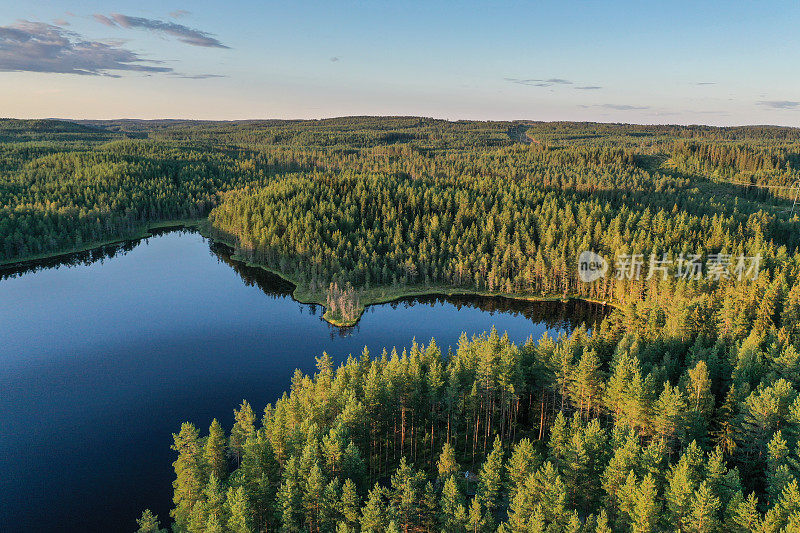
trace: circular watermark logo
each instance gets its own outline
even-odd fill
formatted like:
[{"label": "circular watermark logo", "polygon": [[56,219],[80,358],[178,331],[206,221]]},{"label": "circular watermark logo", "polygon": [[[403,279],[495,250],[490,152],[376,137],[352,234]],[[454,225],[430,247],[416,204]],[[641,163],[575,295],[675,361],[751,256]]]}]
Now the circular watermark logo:
[{"label": "circular watermark logo", "polygon": [[580,280],[586,283],[590,283],[604,277],[609,267],[608,263],[604,257],[592,251],[584,251],[579,255],[578,262],[578,268]]}]

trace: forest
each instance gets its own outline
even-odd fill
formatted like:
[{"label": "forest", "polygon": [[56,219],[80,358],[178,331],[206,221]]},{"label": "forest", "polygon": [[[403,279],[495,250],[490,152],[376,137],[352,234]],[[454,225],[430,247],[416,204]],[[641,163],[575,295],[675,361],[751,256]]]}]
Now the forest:
[{"label": "forest", "polygon": [[[275,272],[295,285],[295,298],[324,305],[331,323],[353,324],[368,304],[423,293],[502,295],[518,298],[579,298],[606,303],[613,311],[596,327],[516,345],[494,329],[442,350],[434,339],[389,352],[376,345],[338,365],[321,353],[314,376],[296,372],[284,395],[268,406],[238,405],[233,427],[182,425],[174,435],[174,507],[169,517],[143,511],[137,531],[417,532],[800,531],[800,215],[792,186],[800,177],[800,129],[772,127],[639,126],[622,124],[446,121],[411,117],[353,117],[315,121],[194,122],[190,121],[0,121],[0,263],[9,264],[139,236],[153,226],[192,222],[213,239],[234,246],[237,259]],[[609,274],[589,283],[581,280],[577,260],[583,251],[594,251],[610,262]],[[757,258],[757,269],[741,270],[736,258]],[[637,258],[642,272],[625,271],[625,258]],[[700,267],[687,272],[687,257]]]}]

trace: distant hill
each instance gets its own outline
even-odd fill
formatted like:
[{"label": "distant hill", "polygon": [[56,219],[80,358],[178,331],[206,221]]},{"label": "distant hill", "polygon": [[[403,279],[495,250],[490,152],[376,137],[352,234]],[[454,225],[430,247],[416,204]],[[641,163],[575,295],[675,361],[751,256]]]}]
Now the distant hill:
[{"label": "distant hill", "polygon": [[86,125],[63,120],[49,119],[34,119],[30,120],[18,119],[0,119],[0,142],[51,141],[102,141],[114,138],[113,133],[95,125]]}]

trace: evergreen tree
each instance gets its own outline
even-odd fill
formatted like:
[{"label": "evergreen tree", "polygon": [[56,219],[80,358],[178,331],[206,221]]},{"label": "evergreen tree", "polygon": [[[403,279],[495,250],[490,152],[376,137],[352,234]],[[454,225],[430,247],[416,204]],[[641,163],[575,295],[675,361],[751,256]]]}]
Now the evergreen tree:
[{"label": "evergreen tree", "polygon": [[172,449],[178,453],[178,457],[173,464],[176,478],[173,482],[173,501],[175,506],[171,513],[176,529],[183,531],[188,529],[193,507],[200,500],[203,490],[203,472],[204,468],[199,440],[199,434],[196,428],[190,423],[183,423],[178,434],[173,434],[174,443]]},{"label": "evergreen tree", "polygon": [[349,478],[345,480],[342,488],[341,505],[340,512],[345,522],[349,527],[353,527],[358,523],[360,514],[360,505],[361,499],[358,493],[354,482]]},{"label": "evergreen tree", "polygon": [[159,519],[148,509],[143,512],[141,516],[137,521],[138,528],[137,533],[167,533],[167,529],[161,529]]},{"label": "evergreen tree", "polygon": [[460,467],[457,462],[454,449],[447,441],[443,446],[443,448],[437,463],[438,475],[438,481],[440,484],[446,482],[450,477],[459,475]]},{"label": "evergreen tree", "polygon": [[228,517],[227,528],[231,533],[253,533],[256,531],[252,524],[252,511],[246,494],[243,487],[235,488],[229,487],[226,496],[226,509]]},{"label": "evergreen tree", "polygon": [[[500,505],[501,492],[504,485],[503,476],[503,457],[504,453],[500,436],[495,438],[493,447],[481,469],[479,476],[476,498],[477,503],[480,504],[480,508],[485,509],[485,521],[490,527],[494,522],[494,515]],[[470,508],[470,516],[472,513],[472,508]]]},{"label": "evergreen tree", "polygon": [[386,506],[384,499],[384,489],[377,485],[371,490],[370,490],[365,504],[362,509],[360,522],[361,526],[362,533],[382,533],[387,528],[388,524]]},{"label": "evergreen tree", "polygon": [[226,456],[226,439],[224,431],[219,423],[217,419],[213,419],[209,431],[209,435],[206,440],[204,447],[204,458],[209,470],[209,475],[215,475],[218,479],[223,480],[227,477],[228,463]]},{"label": "evergreen tree", "polygon": [[234,417],[235,421],[231,432],[229,446],[238,464],[244,451],[244,446],[247,438],[253,435],[255,431],[255,415],[249,403],[245,399],[238,410],[234,410]]}]

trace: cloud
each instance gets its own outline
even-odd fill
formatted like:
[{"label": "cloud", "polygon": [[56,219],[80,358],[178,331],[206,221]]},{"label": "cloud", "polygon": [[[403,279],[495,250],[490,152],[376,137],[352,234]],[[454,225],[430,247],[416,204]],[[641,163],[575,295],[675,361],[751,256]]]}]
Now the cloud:
[{"label": "cloud", "polygon": [[757,104],[774,109],[780,109],[784,110],[795,109],[800,107],[800,102],[796,101],[781,100],[779,101],[761,101]]},{"label": "cloud", "polygon": [[636,106],[624,104],[602,104],[598,106],[607,109],[618,110],[622,111],[637,110],[646,110],[651,108],[648,106]]},{"label": "cloud", "polygon": [[336,62],[340,61],[340,58],[337,56],[332,56],[334,57],[330,57],[330,61],[332,62]]},{"label": "cloud", "polygon": [[168,15],[173,18],[182,18],[191,15],[191,12],[186,10],[180,9],[178,10],[173,11]]},{"label": "cloud", "polygon": [[716,82],[696,82],[695,85],[698,86],[705,86],[716,85]]},{"label": "cloud", "polygon": [[554,85],[570,85],[574,82],[568,80],[559,78],[541,79],[531,79],[509,78],[505,78],[505,80],[513,83],[530,86],[541,87],[550,87]]},{"label": "cloud", "polygon": [[85,40],[81,35],[50,24],[22,20],[12,25],[0,27],[0,71],[20,71],[112,76],[119,77],[111,71],[129,71],[149,73],[166,73],[173,72],[172,68],[152,65],[158,61],[147,60],[115,43]]},{"label": "cloud", "polygon": [[184,79],[203,79],[222,78],[226,77],[225,75],[209,74],[198,74],[194,75],[177,73],[171,73],[173,76]]},{"label": "cloud", "polygon": [[226,49],[230,47],[223,44],[209,33],[188,27],[177,23],[139,17],[133,17],[117,13],[113,13],[110,18],[100,14],[94,14],[95,19],[104,24],[113,26],[117,25],[127,29],[144,29],[176,37],[181,42],[194,46],[220,48]]},{"label": "cloud", "polygon": [[113,21],[104,15],[100,14],[94,14],[93,17],[94,19],[102,24],[107,25],[105,26],[115,27],[116,25]]},{"label": "cloud", "polygon": [[65,19],[61,18],[58,18],[53,21],[54,24],[58,26],[69,26],[70,22]]},{"label": "cloud", "polygon": [[730,115],[730,113],[726,111],[704,110],[700,110],[702,111],[687,111],[687,113],[700,114],[713,115],[726,116]]},{"label": "cloud", "polygon": [[574,88],[577,90],[598,90],[603,88],[600,86],[578,86]]}]

